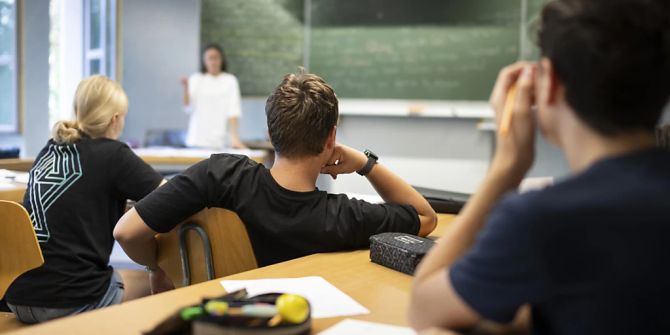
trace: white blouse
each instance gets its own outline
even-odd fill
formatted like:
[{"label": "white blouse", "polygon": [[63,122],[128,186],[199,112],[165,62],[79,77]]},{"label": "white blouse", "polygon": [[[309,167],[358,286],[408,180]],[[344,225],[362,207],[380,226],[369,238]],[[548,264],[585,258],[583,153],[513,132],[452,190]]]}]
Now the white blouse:
[{"label": "white blouse", "polygon": [[241,100],[238,80],[234,75],[227,73],[221,73],[216,76],[209,74],[195,73],[189,77],[188,84],[190,104],[186,109],[187,113],[191,113],[186,142],[188,146],[220,149],[229,144],[228,119],[232,117],[239,117],[241,113]]}]

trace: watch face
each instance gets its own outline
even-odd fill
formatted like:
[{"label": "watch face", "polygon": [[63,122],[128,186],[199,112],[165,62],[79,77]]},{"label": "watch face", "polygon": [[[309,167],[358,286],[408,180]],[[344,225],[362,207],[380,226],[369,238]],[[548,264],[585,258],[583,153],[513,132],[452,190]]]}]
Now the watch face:
[{"label": "watch face", "polygon": [[368,149],[367,148],[364,152],[364,153],[367,157],[372,158],[376,160],[378,160],[378,156],[370,150]]}]

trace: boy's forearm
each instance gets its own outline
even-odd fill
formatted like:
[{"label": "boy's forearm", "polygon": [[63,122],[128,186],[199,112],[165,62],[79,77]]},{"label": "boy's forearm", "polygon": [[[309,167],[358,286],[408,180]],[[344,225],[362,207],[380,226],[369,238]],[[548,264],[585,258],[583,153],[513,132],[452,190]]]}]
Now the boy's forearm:
[{"label": "boy's forearm", "polygon": [[158,246],[155,237],[156,233],[148,227],[134,209],[130,209],[119,221],[114,230],[114,237],[119,243],[127,255],[134,261],[140,264],[153,268],[157,267],[157,252]]},{"label": "boy's forearm", "polygon": [[423,260],[415,275],[415,282],[419,283],[430,275],[445,268],[449,267],[471,247],[478,233],[495,205],[505,193],[516,188],[505,173],[493,172],[486,177],[478,191],[474,194],[438,243]]},{"label": "boy's forearm", "polygon": [[400,204],[408,204],[413,206],[419,215],[421,224],[419,235],[425,236],[434,230],[437,221],[437,217],[434,211],[425,198],[410,185],[382,164],[377,163],[366,177],[378,193],[386,202]]},{"label": "boy's forearm", "polygon": [[137,239],[123,242],[119,241],[119,243],[122,247],[125,253],[134,261],[139,264],[152,268],[158,268],[157,251],[157,243],[154,237],[148,239]]}]

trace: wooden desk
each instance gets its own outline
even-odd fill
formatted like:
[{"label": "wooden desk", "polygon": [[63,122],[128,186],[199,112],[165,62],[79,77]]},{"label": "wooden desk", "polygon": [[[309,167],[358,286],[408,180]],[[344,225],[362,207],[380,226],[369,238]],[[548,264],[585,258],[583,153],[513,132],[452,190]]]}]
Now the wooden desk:
[{"label": "wooden desk", "polygon": [[[174,172],[180,172],[197,163],[209,157],[215,152],[211,150],[195,149],[154,148],[141,148],[133,150],[137,155],[159,172],[169,171]],[[0,159],[0,169],[3,169],[26,172],[30,170],[34,161],[33,159]],[[253,160],[260,163],[265,163],[268,158],[268,151],[264,149],[254,150],[237,150],[229,149],[229,153],[246,155]],[[0,194],[0,199],[6,199]],[[0,188],[0,192],[5,191]]]},{"label": "wooden desk", "polygon": [[[369,309],[372,313],[352,318],[407,326],[406,316],[409,300],[411,277],[370,262],[368,249],[348,252],[317,254],[257,269],[227,277],[225,279],[245,279],[278,278],[310,276],[321,276]],[[70,335],[85,334],[138,334],[151,328],[181,307],[198,303],[205,297],[219,296],[225,293],[218,279],[214,280],[99,310],[34,326],[26,327],[7,334],[66,334]],[[312,334],[330,327],[344,318],[314,319]],[[433,236],[440,236],[455,216],[447,215],[440,215],[440,221]]]},{"label": "wooden desk", "polygon": [[20,183],[14,183],[8,184],[2,183],[0,186],[0,200],[14,201],[22,204],[25,191],[27,187],[26,184]]},{"label": "wooden desk", "polygon": [[[208,158],[213,154],[220,151],[205,149],[197,149],[189,148],[179,149],[163,147],[155,148],[139,148],[133,150],[137,155],[159,172],[180,172],[197,163]],[[251,159],[259,163],[264,163],[266,159],[266,151],[262,150],[242,150],[226,149],[225,153],[246,155]]]},{"label": "wooden desk", "polygon": [[15,317],[13,313],[1,312],[0,313],[0,333],[2,333],[22,328],[25,328],[26,326],[19,322]]},{"label": "wooden desk", "polygon": [[30,170],[32,166],[34,159],[0,159],[0,169],[3,169],[26,172]]}]

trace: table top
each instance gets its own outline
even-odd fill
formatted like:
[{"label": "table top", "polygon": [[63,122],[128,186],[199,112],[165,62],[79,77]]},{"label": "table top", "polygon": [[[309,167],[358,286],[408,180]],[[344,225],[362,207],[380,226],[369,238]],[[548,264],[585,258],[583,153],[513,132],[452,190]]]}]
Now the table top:
[{"label": "table top", "polygon": [[[145,161],[159,171],[167,170],[172,171],[182,171],[190,166],[210,157],[215,152],[207,149],[179,149],[158,147],[156,148],[146,148],[134,149],[135,153]],[[7,200],[11,201],[22,202],[26,187],[26,183],[4,181],[0,183],[0,200]],[[33,163],[33,159],[2,159],[0,162],[0,168],[5,168],[9,170],[24,171],[29,171]],[[264,163],[267,152],[263,150],[242,150],[226,149],[226,153],[245,155],[257,162]]]},{"label": "table top", "polygon": [[13,182],[2,182],[0,185],[0,200],[4,200],[13,201],[21,203],[23,202],[23,198],[27,185],[23,183]]},{"label": "table top", "polygon": [[[321,276],[370,310],[370,314],[351,317],[356,319],[407,326],[406,313],[408,306],[412,277],[370,262],[368,250],[355,250],[357,251],[316,254],[261,268],[226,277],[224,279],[249,279]],[[199,303],[202,298],[219,296],[225,293],[219,279],[210,281],[95,311],[34,326],[24,327],[10,334],[138,334],[151,328],[159,322],[182,307]],[[344,319],[344,318],[313,319],[312,333],[317,333]],[[441,236],[448,225],[453,219],[453,215],[439,215],[440,219],[437,228],[431,236]]]},{"label": "table top", "polygon": [[26,172],[30,170],[32,166],[34,159],[30,158],[13,158],[11,159],[0,159],[0,169],[5,169],[9,170],[22,171]]},{"label": "table top", "polygon": [[133,149],[133,151],[147,163],[151,165],[192,165],[210,157],[213,153],[227,153],[247,156],[253,160],[262,163],[267,152],[264,150],[254,150],[248,149],[238,150],[234,149],[214,150],[208,149],[186,148],[153,147],[141,148]]}]

